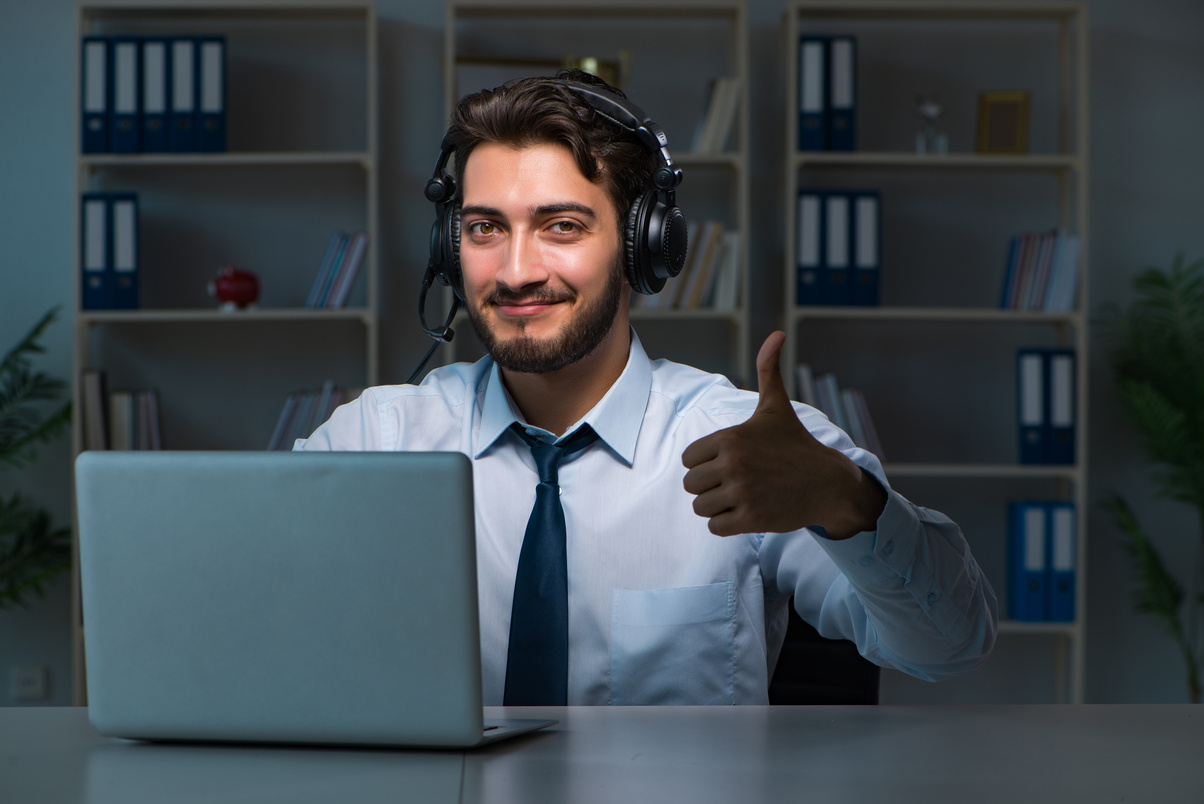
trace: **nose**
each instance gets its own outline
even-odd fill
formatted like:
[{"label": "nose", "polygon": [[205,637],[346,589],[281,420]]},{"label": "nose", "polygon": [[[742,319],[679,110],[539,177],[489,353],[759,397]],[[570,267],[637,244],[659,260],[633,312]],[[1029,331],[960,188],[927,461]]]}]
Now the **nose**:
[{"label": "nose", "polygon": [[513,291],[547,282],[549,278],[549,273],[546,268],[542,253],[533,233],[521,230],[514,233],[507,241],[504,251],[503,260],[497,275],[497,282],[509,290]]}]

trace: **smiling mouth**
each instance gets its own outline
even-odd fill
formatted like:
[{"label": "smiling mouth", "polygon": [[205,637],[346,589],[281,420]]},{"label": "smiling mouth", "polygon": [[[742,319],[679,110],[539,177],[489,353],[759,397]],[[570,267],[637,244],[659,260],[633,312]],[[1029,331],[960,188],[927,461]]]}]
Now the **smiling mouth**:
[{"label": "smiling mouth", "polygon": [[495,292],[488,300],[489,305],[498,308],[504,315],[534,315],[548,308],[562,303],[571,302],[573,297],[568,294],[540,294],[520,296]]}]

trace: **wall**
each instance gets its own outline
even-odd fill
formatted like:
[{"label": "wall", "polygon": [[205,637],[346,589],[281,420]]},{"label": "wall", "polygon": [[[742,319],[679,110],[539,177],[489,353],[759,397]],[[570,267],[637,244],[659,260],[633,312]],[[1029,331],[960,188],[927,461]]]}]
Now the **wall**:
[{"label": "wall", "polygon": [[[1198,187],[1204,156],[1193,134],[1204,128],[1204,7],[1191,0],[1091,0],[1092,142],[1092,306],[1130,299],[1129,279],[1141,266],[1168,264],[1175,251],[1204,257],[1204,205]],[[6,349],[47,307],[71,304],[75,258],[72,243],[76,39],[74,0],[5,0],[0,9],[0,231],[6,249],[0,273],[0,344]],[[425,348],[413,320],[417,281],[424,263],[430,212],[419,191],[433,166],[443,122],[440,71],[443,16],[442,4],[380,0],[381,157],[382,381],[395,382],[407,376]],[[1093,509],[1088,621],[1088,700],[1102,702],[1184,701],[1181,660],[1153,623],[1132,613],[1130,568],[1111,522]],[[783,5],[776,0],[749,1],[753,86],[753,219],[763,222],[753,239],[755,344],[778,324],[782,228],[780,175],[784,59],[778,25]],[[1165,544],[1172,568],[1199,562],[1195,515],[1157,500],[1134,439],[1120,415],[1102,343],[1094,349],[1091,370],[1091,497],[1097,501],[1108,489],[1123,489]],[[66,704],[69,669],[67,584],[61,584],[30,610],[0,614],[0,704],[8,704],[8,667],[29,664],[52,667],[52,703]],[[41,461],[31,470],[0,469],[0,493],[19,486],[51,508],[61,522],[70,519],[70,447],[64,440],[41,450]],[[70,374],[70,328],[65,317],[44,339],[49,351],[38,367],[63,378]],[[1015,679],[1015,697],[1045,698],[1043,679]],[[957,701],[960,689],[938,685],[925,694]]]}]

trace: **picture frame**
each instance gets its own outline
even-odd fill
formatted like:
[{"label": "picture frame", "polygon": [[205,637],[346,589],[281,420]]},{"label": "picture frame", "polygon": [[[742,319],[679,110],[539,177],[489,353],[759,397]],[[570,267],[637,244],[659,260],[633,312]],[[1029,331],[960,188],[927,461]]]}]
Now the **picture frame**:
[{"label": "picture frame", "polygon": [[1029,127],[1031,104],[1031,93],[1026,90],[983,92],[979,93],[976,151],[985,154],[1028,154]]}]

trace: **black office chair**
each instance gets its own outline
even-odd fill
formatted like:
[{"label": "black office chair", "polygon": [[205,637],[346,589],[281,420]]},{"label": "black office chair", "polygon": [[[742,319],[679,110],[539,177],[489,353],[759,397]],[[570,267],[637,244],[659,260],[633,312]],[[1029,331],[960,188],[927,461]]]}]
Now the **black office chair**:
[{"label": "black office chair", "polygon": [[769,700],[771,704],[793,705],[816,704],[878,704],[880,668],[861,656],[851,641],[826,639],[798,616],[791,599],[789,607],[789,623],[783,646],[769,686]]}]

